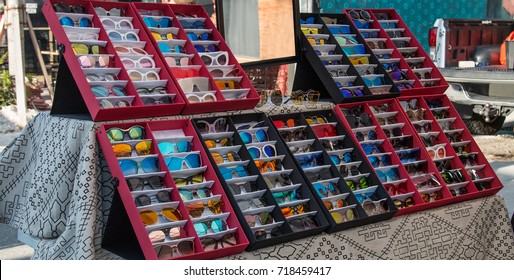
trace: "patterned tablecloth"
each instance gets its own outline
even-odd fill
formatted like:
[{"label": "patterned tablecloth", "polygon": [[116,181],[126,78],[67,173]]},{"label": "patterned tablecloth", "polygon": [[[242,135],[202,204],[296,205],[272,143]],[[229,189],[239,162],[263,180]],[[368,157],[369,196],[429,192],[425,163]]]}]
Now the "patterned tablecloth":
[{"label": "patterned tablecloth", "polygon": [[[40,239],[35,250],[34,259],[113,259],[120,258],[101,248],[102,235],[108,216],[114,191],[113,180],[96,140],[95,133],[100,123],[51,116],[41,113],[26,126],[19,137],[6,147],[0,157],[0,222],[9,224],[17,228],[23,233]],[[324,234],[271,247],[228,257],[228,259],[514,259],[514,236],[502,196],[496,196],[455,204],[333,234]],[[319,107],[283,109],[272,109],[273,113],[284,113],[300,110],[329,109],[330,105]]]}]

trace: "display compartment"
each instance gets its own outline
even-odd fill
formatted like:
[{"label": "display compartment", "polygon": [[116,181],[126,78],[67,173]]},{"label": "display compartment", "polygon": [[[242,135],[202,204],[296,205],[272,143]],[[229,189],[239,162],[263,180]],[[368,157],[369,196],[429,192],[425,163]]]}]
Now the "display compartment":
[{"label": "display compartment", "polygon": [[[484,196],[494,193],[498,189],[492,188],[484,193],[478,191],[454,149],[452,148],[451,144],[445,135],[440,123],[448,121],[448,119],[437,120],[422,97],[401,97],[398,100],[407,118],[411,119],[410,125],[416,130],[422,132],[418,132],[418,136],[425,145],[427,152],[435,154],[434,162],[445,182],[453,197],[451,202],[457,202]],[[464,125],[456,129],[468,130],[461,121],[458,125]],[[456,116],[449,120],[454,121],[460,117]],[[423,121],[418,120],[423,114]],[[426,128],[431,131],[426,133]],[[416,111],[421,113],[413,114]]]},{"label": "display compartment", "polygon": [[[371,115],[371,111],[366,103],[356,103],[354,104],[340,105],[334,108],[335,113],[344,126],[349,131],[348,137],[352,138],[355,143],[360,143],[357,146],[366,157],[366,161],[372,166],[374,171],[380,179],[384,188],[388,191],[392,198],[397,204],[398,211],[396,215],[400,215],[429,208],[423,201],[402,162],[383,131]],[[358,137],[359,133],[364,134],[365,140]],[[353,112],[358,112],[357,117],[353,117]],[[377,135],[370,137],[373,131]],[[368,116],[368,120],[364,121],[365,116]]]},{"label": "display compartment", "polygon": [[[179,96],[175,84],[167,78],[165,73],[160,73],[161,79],[165,82],[167,101],[173,99],[172,104],[159,104],[145,105],[124,67],[113,46],[90,1],[53,1],[45,1],[42,9],[49,25],[60,45],[62,57],[56,87],[56,98],[51,114],[69,115],[84,118],[84,113],[95,121],[150,117],[161,115],[172,115],[179,114],[185,104],[184,100]],[[112,69],[120,82],[97,82],[89,83],[86,74],[102,73],[108,69]],[[76,55],[71,43],[88,46],[88,54]],[[64,13],[62,7],[69,9],[69,5],[83,7],[84,11],[80,13]],[[99,2],[98,5],[103,5],[120,7],[129,12],[129,5],[124,3],[111,3]],[[149,53],[154,52],[152,44],[143,47]],[[145,40],[145,34],[140,31],[137,35],[141,41]],[[54,9],[53,4],[62,5],[57,13]],[[114,91],[112,87],[121,87],[124,92]],[[100,91],[93,91],[92,87],[105,88]],[[104,46],[97,51],[95,45]],[[69,38],[67,34],[73,34],[73,39]],[[96,40],[105,42],[99,45]],[[148,110],[146,106],[151,106],[152,110]],[[161,61],[155,61],[157,65]],[[89,37],[95,34],[94,38]]]},{"label": "display compartment", "polygon": [[[102,243],[103,247],[124,258],[133,259],[206,259],[217,258],[241,252],[248,246],[248,241],[206,154],[190,120],[176,120],[102,125],[97,133],[97,137],[113,177],[117,179],[118,185]],[[155,185],[153,177],[162,177],[164,189],[170,191],[171,203],[163,202],[159,196],[151,199],[151,205],[143,205],[135,196],[161,190],[161,184]],[[171,229],[181,227],[186,231],[179,235],[181,239],[169,240]],[[148,235],[157,229],[161,229],[167,236],[164,241],[157,241],[154,235]],[[193,241],[194,254],[183,247]],[[147,150],[141,149],[141,142],[151,141],[150,145],[146,144]],[[200,189],[210,194],[204,198],[199,195]],[[146,211],[154,212],[155,220],[150,219]],[[176,256],[171,254],[188,252],[190,253]],[[191,194],[191,198],[185,198],[184,193]],[[181,143],[188,143],[185,149]],[[172,251],[169,256],[165,250]],[[173,236],[177,238],[177,233],[173,232]],[[124,154],[128,148],[130,153]]]},{"label": "display compartment", "polygon": [[[390,146],[395,152],[408,175],[414,189],[408,189],[404,191],[408,193],[412,191],[418,194],[422,198],[421,203],[416,204],[412,207],[405,208],[400,210],[398,215],[424,210],[424,209],[437,207],[451,203],[453,198],[445,182],[438,171],[436,166],[427,152],[423,147],[425,144],[416,137],[417,133],[409,124],[410,120],[404,116],[402,107],[395,100],[391,99],[380,102],[376,101],[367,102],[373,125],[377,126],[378,133],[378,139],[382,138],[389,142]],[[406,196],[401,193],[397,193],[398,197]]]},{"label": "display compartment", "polygon": [[459,158],[465,169],[475,186],[481,196],[488,196],[497,193],[503,186],[489,162],[482,152],[452,103],[446,95],[432,95],[424,97],[424,101],[430,111],[430,113],[439,123],[444,133],[444,136]]},{"label": "display compartment", "polygon": [[418,41],[412,32],[395,9],[345,9],[343,13],[348,14],[353,10],[357,11],[364,10],[370,14],[372,20],[377,23],[374,28],[380,29],[380,33],[390,40],[394,44],[387,47],[392,47],[401,54],[406,64],[402,63],[402,70],[407,70],[406,73],[409,79],[415,79],[414,88],[401,90],[401,95],[417,95],[440,94],[444,93],[449,86],[440,72],[422,46]]},{"label": "display compartment", "polygon": [[[393,83],[386,71],[379,63],[377,57],[373,55],[372,50],[367,46],[355,27],[348,25],[349,21],[345,15],[337,14],[317,14],[301,13],[301,22],[307,22],[315,24],[301,23],[302,29],[302,47],[306,58],[335,103],[354,102],[358,100],[370,100],[398,96],[400,91],[392,87]],[[335,20],[337,24],[325,25],[321,17],[329,17]],[[373,69],[373,73],[367,73],[363,66],[369,66]],[[316,29],[315,34],[310,34],[312,29]],[[338,74],[341,68],[345,73]],[[337,30],[342,30],[333,35]],[[300,80],[302,76],[295,79]],[[342,25],[346,28],[341,29]]]},{"label": "display compartment", "polygon": [[[250,243],[248,250],[253,250],[317,234],[325,230],[328,224],[312,194],[304,182],[303,178],[295,168],[292,161],[271,125],[264,114],[253,114],[221,118],[226,120],[226,126],[219,126],[224,133],[213,133],[214,124],[221,124],[220,118],[198,119],[194,121],[198,133],[202,135],[205,148],[210,149],[212,162],[216,163],[213,153],[220,153],[227,152],[236,147],[240,160],[234,162],[218,164],[216,170],[218,175],[233,206]],[[226,169],[245,162],[248,176],[235,178],[225,177]],[[246,143],[239,133],[248,133],[256,137],[259,129],[265,132],[268,141],[253,143]],[[233,192],[234,185],[248,180],[255,182],[253,192],[237,194]],[[268,220],[264,224],[260,221],[253,226],[249,223],[254,221],[248,216],[260,213],[265,209],[271,212],[272,220]],[[261,162],[257,166],[256,161],[264,162],[269,166],[267,162],[280,160],[283,169],[268,170],[267,166],[264,175]],[[268,153],[267,147],[272,146],[275,152],[275,156],[254,159],[256,149],[263,153]],[[263,205],[246,209],[244,200],[259,197]],[[236,130],[241,123],[260,123],[260,127],[247,130]],[[307,203],[308,209],[304,209],[292,216],[288,215],[286,210],[294,208]],[[224,147],[219,147],[221,140],[231,136],[231,145]],[[314,218],[317,223],[315,227],[309,228],[307,222],[309,217]],[[297,224],[298,220],[302,222],[299,229]],[[218,147],[212,146],[215,141]],[[206,126],[205,122],[212,125]],[[269,188],[271,183],[274,188]],[[265,233],[265,239],[261,234]]]},{"label": "display compartment", "polygon": [[[179,92],[183,95],[186,105],[183,111],[184,114],[194,114],[218,111],[237,110],[254,108],[259,100],[259,96],[250,81],[205,11],[201,5],[174,5],[151,3],[132,3],[134,10],[159,11],[160,15],[153,17],[157,19],[163,16],[170,19],[171,27],[176,29],[173,39],[159,41],[152,37],[151,40],[163,61],[170,57],[185,57],[173,51],[169,52],[160,51],[159,44],[174,44],[179,41],[189,60],[186,65],[166,65],[167,70],[179,86]],[[185,78],[189,79],[200,76],[208,79],[208,90],[201,89],[202,92],[211,92],[200,96],[194,91],[190,91],[182,88],[179,81]],[[183,76],[184,69],[192,69],[196,69],[196,73]],[[144,23],[144,18],[149,16],[138,12],[138,20]],[[147,25],[143,24],[147,33],[151,33],[155,28],[150,29]],[[175,13],[180,16],[188,14],[191,18],[179,19]],[[196,28],[194,24],[201,20],[201,28]],[[181,20],[187,25],[185,30],[180,22]],[[200,36],[191,40],[193,34]],[[204,64],[204,59],[209,61],[209,65]],[[211,49],[205,53],[198,51]],[[225,60],[220,64],[220,56]],[[209,35],[202,39],[203,34]],[[213,94],[216,100],[211,99]]]},{"label": "display compartment", "polygon": [[[281,138],[295,162],[298,169],[304,177],[306,183],[315,197],[330,225],[327,231],[329,233],[380,221],[393,217],[397,209],[370,166],[364,161],[364,157],[355,146],[333,112],[328,110],[275,116],[270,117]],[[340,171],[344,168],[348,168],[348,174],[342,175]],[[348,212],[353,209],[352,220],[349,219]],[[326,135],[320,134],[327,129]],[[345,161],[350,156],[353,160]],[[352,186],[350,187],[348,182],[352,182]],[[342,221],[340,215],[345,216]],[[365,203],[366,198],[371,199]],[[357,189],[358,184],[361,188]]]}]

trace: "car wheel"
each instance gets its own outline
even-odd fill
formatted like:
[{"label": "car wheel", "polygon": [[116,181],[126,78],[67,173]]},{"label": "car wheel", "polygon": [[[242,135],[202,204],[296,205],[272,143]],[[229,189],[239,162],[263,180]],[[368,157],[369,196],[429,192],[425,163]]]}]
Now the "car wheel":
[{"label": "car wheel", "polygon": [[472,134],[479,135],[491,135],[495,134],[501,129],[503,125],[505,120],[505,116],[498,116],[493,122],[487,123],[484,121],[483,117],[473,112],[471,119],[464,119],[464,122]]}]

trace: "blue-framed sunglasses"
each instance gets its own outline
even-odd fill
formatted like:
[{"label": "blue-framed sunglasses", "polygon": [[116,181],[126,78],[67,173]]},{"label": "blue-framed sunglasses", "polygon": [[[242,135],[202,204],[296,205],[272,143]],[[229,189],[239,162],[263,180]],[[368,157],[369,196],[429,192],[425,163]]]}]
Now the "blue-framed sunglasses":
[{"label": "blue-framed sunglasses", "polygon": [[171,46],[163,42],[159,42],[158,45],[158,46],[162,53],[185,53],[185,49],[179,45]]},{"label": "blue-framed sunglasses", "polygon": [[219,169],[222,175],[225,180],[229,180],[234,178],[234,176],[239,177],[244,177],[248,176],[248,174],[244,166],[240,165],[238,166],[231,167],[227,167],[219,168]]},{"label": "blue-framed sunglasses", "polygon": [[392,182],[400,180],[400,179],[397,168],[392,168],[384,171],[382,170],[376,170],[376,173],[379,178],[383,183],[388,182]]},{"label": "blue-framed sunglasses", "polygon": [[170,18],[166,17],[158,18],[159,19],[152,17],[144,17],[143,19],[146,25],[149,27],[163,28],[170,27],[171,25],[171,23]]},{"label": "blue-framed sunglasses", "polygon": [[141,169],[145,173],[158,172],[159,170],[158,163],[158,159],[155,157],[149,157],[139,161],[134,160],[130,159],[126,159],[118,160],[120,166],[123,174],[126,176],[132,175],[140,173]]},{"label": "blue-framed sunglasses", "polygon": [[190,21],[182,19],[179,19],[180,24],[181,24],[184,29],[204,29],[205,27],[204,21],[200,20]]},{"label": "blue-framed sunglasses", "polygon": [[192,147],[191,143],[187,141],[180,141],[175,143],[167,142],[162,142],[158,144],[158,147],[161,153],[165,155],[175,153],[191,152]]},{"label": "blue-framed sunglasses", "polygon": [[188,38],[192,41],[208,40],[212,40],[213,39],[213,35],[212,34],[207,32],[203,33],[199,33],[189,32],[187,34]]},{"label": "blue-framed sunglasses", "polygon": [[365,54],[365,50],[364,46],[360,44],[355,44],[357,45],[354,45],[346,47],[342,47],[343,52],[347,55]]},{"label": "blue-framed sunglasses", "polygon": [[362,147],[366,155],[370,155],[374,153],[382,153],[382,150],[380,149],[380,145],[376,143],[369,143],[367,144],[363,144]]},{"label": "blue-framed sunglasses", "polygon": [[215,52],[219,51],[219,47],[217,45],[211,44],[209,45],[194,45],[195,48],[197,52]]},{"label": "blue-framed sunglasses", "polygon": [[399,157],[401,162],[405,164],[406,163],[419,161],[420,155],[420,150],[418,147],[408,151],[398,151],[397,154]]},{"label": "blue-framed sunglasses", "polygon": [[259,129],[252,133],[250,133],[245,131],[239,132],[239,134],[244,144],[248,144],[254,142],[264,142],[268,141],[268,136],[265,130],[261,129]]},{"label": "blue-framed sunglasses", "polygon": [[381,167],[389,166],[391,163],[388,155],[382,155],[381,157],[377,156],[372,156],[368,157],[369,162],[371,163],[372,167],[376,168]]},{"label": "blue-framed sunglasses", "polygon": [[307,168],[319,166],[318,161],[322,156],[323,155],[320,151],[320,153],[311,154],[307,155],[302,155],[296,156],[296,159],[302,168]]},{"label": "blue-framed sunglasses", "polygon": [[336,155],[330,155],[330,158],[334,165],[338,165],[342,163],[342,162],[349,163],[353,162],[354,160],[353,154],[350,152],[345,152],[347,153]]},{"label": "blue-framed sunglasses", "polygon": [[365,77],[361,77],[364,81],[367,86],[380,86],[384,85],[384,82],[383,77],[379,76],[372,77],[368,77],[364,76]]},{"label": "blue-framed sunglasses", "polygon": [[328,28],[332,34],[350,34],[351,31],[350,30],[349,26],[340,26],[334,27],[336,26],[332,26]]},{"label": "blue-framed sunglasses", "polygon": [[300,23],[303,24],[315,24],[315,18],[313,17],[308,17],[308,18],[304,20],[302,19],[300,19]]}]

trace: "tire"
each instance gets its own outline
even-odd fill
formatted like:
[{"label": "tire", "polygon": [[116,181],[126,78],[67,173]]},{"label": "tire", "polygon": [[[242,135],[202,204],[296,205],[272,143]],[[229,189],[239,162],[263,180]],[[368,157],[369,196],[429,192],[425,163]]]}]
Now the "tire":
[{"label": "tire", "polygon": [[493,122],[487,123],[484,121],[483,117],[475,113],[474,112],[471,119],[464,119],[464,122],[472,134],[477,135],[493,135],[501,129],[505,120],[505,116],[500,116],[496,118]]}]

